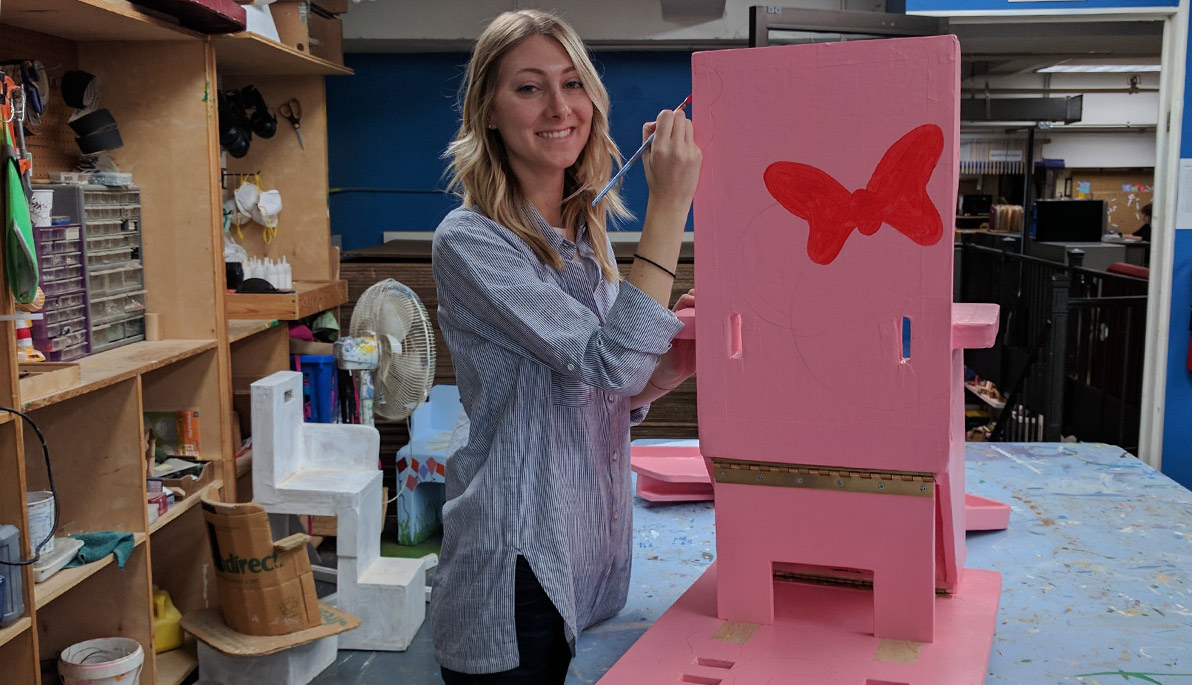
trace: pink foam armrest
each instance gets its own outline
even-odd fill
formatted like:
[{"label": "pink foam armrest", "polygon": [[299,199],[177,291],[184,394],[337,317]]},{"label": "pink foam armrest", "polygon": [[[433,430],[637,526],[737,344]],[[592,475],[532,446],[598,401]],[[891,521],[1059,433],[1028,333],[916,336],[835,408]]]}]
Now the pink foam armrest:
[{"label": "pink foam armrest", "polygon": [[710,483],[710,477],[698,446],[631,445],[631,468],[634,472],[659,481],[675,483]]},{"label": "pink foam armrest", "polygon": [[696,325],[695,308],[688,308],[676,313],[677,318],[684,323],[684,327],[675,337],[675,339],[686,339],[695,340]]},{"label": "pink foam armrest", "polygon": [[999,323],[999,305],[982,303],[952,303],[952,349],[975,349],[992,347],[996,339]]}]

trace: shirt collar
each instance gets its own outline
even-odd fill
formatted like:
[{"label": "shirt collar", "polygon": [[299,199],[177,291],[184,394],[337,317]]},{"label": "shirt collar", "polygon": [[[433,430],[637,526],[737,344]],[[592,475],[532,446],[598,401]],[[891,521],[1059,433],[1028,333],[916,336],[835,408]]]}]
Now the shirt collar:
[{"label": "shirt collar", "polygon": [[538,227],[540,234],[544,237],[551,248],[563,256],[570,258],[573,250],[577,250],[581,255],[594,256],[586,220],[581,217],[577,223],[576,232],[576,243],[572,244],[558,231],[547,222],[532,204],[527,202],[525,214],[530,221]]}]

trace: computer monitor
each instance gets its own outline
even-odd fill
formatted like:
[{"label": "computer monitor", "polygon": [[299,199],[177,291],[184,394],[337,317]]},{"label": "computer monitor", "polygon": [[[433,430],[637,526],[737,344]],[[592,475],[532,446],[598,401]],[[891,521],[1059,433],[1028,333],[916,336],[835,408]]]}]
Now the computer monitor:
[{"label": "computer monitor", "polygon": [[1107,226],[1107,212],[1105,200],[1039,200],[1034,203],[1034,239],[1038,242],[1100,242]]},{"label": "computer monitor", "polygon": [[963,216],[986,216],[989,214],[993,200],[992,195],[984,194],[960,194],[959,198],[957,214]]}]

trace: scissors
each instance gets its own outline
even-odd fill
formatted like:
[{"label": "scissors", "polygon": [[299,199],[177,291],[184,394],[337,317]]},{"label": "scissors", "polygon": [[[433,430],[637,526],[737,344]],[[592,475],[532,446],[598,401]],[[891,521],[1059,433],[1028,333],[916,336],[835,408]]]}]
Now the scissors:
[{"label": "scissors", "polygon": [[278,111],[281,116],[289,121],[293,127],[296,133],[300,146],[304,151],[304,145],[303,138],[300,127],[300,121],[302,114],[301,105],[299,100],[295,98],[291,99],[279,106]]}]

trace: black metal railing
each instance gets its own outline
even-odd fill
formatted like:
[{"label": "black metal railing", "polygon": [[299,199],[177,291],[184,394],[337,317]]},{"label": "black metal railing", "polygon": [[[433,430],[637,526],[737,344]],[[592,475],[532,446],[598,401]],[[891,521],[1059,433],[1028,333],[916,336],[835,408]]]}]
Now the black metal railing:
[{"label": "black metal railing", "polygon": [[1133,450],[1138,442],[1144,341],[1146,328],[1147,280],[1082,268],[1082,251],[1070,250],[1067,265],[1018,253],[1015,239],[1009,239],[1001,249],[972,244],[962,245],[960,302],[994,302],[1001,306],[999,337],[992,349],[966,351],[966,366],[1011,394],[1006,413],[1015,412],[1017,421],[1024,412],[1043,421],[1043,440],[1058,440],[1071,434],[1081,440],[1108,442]]}]

